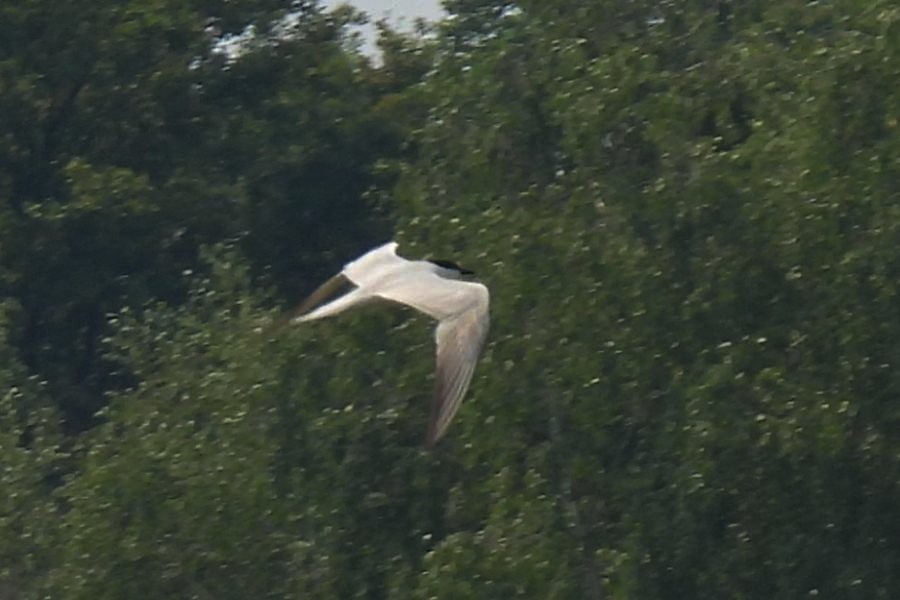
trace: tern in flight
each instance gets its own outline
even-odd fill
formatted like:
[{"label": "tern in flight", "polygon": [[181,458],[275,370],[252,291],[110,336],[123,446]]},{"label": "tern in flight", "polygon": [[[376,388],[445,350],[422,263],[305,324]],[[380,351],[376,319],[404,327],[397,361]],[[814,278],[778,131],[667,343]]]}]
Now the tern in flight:
[{"label": "tern in flight", "polygon": [[[386,300],[407,305],[437,320],[436,333],[436,385],[426,437],[426,446],[431,447],[442,437],[458,409],[471,381],[476,362],[489,330],[489,291],[483,284],[460,280],[461,276],[473,274],[449,260],[406,260],[396,254],[397,242],[389,242],[370,251],[348,264],[337,274],[312,293],[288,318],[290,323],[310,321],[335,315],[351,308],[377,300]],[[311,310],[348,283],[355,285],[348,293]]]}]

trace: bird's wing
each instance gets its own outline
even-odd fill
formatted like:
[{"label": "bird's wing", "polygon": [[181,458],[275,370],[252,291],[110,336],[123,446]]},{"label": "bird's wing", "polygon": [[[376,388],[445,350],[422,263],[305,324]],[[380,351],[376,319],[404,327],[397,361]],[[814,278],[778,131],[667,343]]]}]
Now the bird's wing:
[{"label": "bird's wing", "polygon": [[302,302],[298,306],[279,317],[268,327],[267,334],[272,335],[278,333],[285,327],[293,322],[297,318],[302,316],[310,310],[319,305],[325,300],[343,287],[350,286],[350,281],[342,273],[338,273],[323,284],[313,292]]},{"label": "bird's wing", "polygon": [[440,322],[436,331],[436,360],[435,393],[432,404],[425,445],[431,447],[442,437],[457,411],[472,379],[475,366],[489,329],[488,297],[487,288],[479,284],[467,283],[479,297],[477,302],[460,314]]},{"label": "bird's wing", "polygon": [[320,286],[290,313],[292,318],[300,316],[319,305],[325,300],[343,287],[350,285],[349,279],[345,277],[343,273],[338,273]]},{"label": "bird's wing", "polygon": [[[406,261],[396,255],[397,242],[389,242],[374,249],[345,265],[341,272],[331,278],[318,288],[300,304],[277,319],[267,330],[267,334],[276,334],[296,319],[307,320],[333,315],[361,303],[365,299],[359,294],[346,294],[327,304],[319,307],[324,301],[335,294],[340,289],[354,284],[362,287],[372,277],[371,273],[381,273],[385,265],[390,265]],[[307,312],[317,307],[319,308],[308,315]]]},{"label": "bird's wing", "polygon": [[389,242],[374,249],[345,265],[342,272],[353,283],[361,287],[366,286],[379,279],[387,269],[409,262],[396,254],[397,242]]},{"label": "bird's wing", "polygon": [[489,291],[483,284],[446,279],[431,272],[424,271],[409,274],[397,278],[373,293],[385,299],[406,304],[439,320],[435,334],[436,342],[436,386],[425,444],[430,448],[443,435],[458,409],[471,381],[476,363],[489,329]]},{"label": "bird's wing", "polygon": [[391,277],[372,286],[370,292],[387,300],[407,305],[440,321],[456,316],[480,302],[487,303],[487,289],[482,285],[474,283],[448,279],[426,270],[410,270],[399,273],[394,273]]}]

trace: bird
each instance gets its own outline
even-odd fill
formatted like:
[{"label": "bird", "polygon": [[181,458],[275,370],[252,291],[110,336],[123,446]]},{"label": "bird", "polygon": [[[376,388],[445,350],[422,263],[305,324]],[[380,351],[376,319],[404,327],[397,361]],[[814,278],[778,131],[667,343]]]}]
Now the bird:
[{"label": "bird", "polygon": [[[476,364],[488,334],[490,294],[488,288],[480,283],[462,280],[463,276],[475,274],[452,261],[439,259],[408,260],[397,255],[398,242],[390,241],[371,250],[345,265],[342,270],[319,287],[282,320],[282,324],[304,323],[336,315],[352,308],[380,300],[406,305],[437,320],[435,332],[436,356],[435,387],[425,439],[425,446],[431,450],[444,435],[470,385]],[[326,303],[320,304],[348,284],[354,286],[350,291]]]}]

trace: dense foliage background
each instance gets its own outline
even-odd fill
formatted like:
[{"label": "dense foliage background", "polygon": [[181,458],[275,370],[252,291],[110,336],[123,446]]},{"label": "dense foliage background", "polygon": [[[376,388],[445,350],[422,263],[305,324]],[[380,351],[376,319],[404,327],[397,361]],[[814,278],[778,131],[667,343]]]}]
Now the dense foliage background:
[{"label": "dense foliage background", "polygon": [[[695,599],[897,598],[900,587],[900,12],[889,0],[661,2],[626,0],[445,0],[451,18],[420,34],[403,36],[382,26],[382,63],[360,56],[347,29],[361,17],[346,7],[329,13],[314,1],[245,0],[20,0],[0,8],[0,598],[492,598]],[[393,236],[406,256],[454,256],[492,289],[492,333],[467,401],[436,452],[421,448],[433,360],[430,323],[406,310],[366,311],[268,338],[260,333],[276,314],[356,254]]]}]

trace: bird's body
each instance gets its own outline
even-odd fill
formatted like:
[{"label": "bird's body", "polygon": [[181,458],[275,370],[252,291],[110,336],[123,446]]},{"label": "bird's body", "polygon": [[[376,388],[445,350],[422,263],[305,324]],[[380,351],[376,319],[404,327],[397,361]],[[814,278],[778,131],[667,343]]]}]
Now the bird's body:
[{"label": "bird's body", "polygon": [[[449,261],[410,261],[396,255],[396,242],[390,242],[372,250],[346,265],[341,272],[316,290],[295,312],[294,322],[304,322],[335,315],[357,306],[379,299],[405,304],[437,320],[435,336],[437,348],[436,388],[426,440],[430,447],[442,436],[457,410],[467,390],[489,327],[489,292],[483,284],[459,280],[462,274],[468,273]],[[356,287],[347,293],[308,312],[310,308],[317,305],[348,281]]]}]

